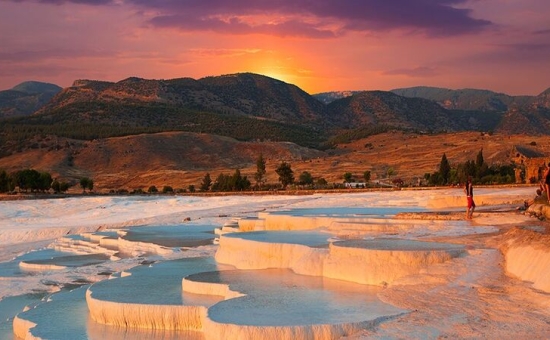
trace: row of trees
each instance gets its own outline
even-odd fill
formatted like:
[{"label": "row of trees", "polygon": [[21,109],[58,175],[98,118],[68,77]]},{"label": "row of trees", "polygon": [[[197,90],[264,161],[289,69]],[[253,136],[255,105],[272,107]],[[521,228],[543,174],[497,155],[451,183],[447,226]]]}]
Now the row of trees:
[{"label": "row of trees", "polygon": [[[220,174],[213,182],[209,173],[205,174],[199,187],[199,191],[214,191],[218,192],[227,191],[242,191],[251,189],[252,185],[247,176],[242,176],[238,168],[232,175]],[[278,181],[283,189],[292,184],[303,186],[311,186],[315,185],[315,180],[311,173],[306,171],[302,172],[296,180],[290,163],[282,161],[275,170],[278,176]],[[257,190],[264,190],[273,189],[273,185],[266,185],[266,161],[261,153],[256,162],[256,171],[254,175],[255,185],[253,188]],[[323,178],[318,178],[316,184],[320,186],[326,186],[328,182]]]},{"label": "row of trees", "polygon": [[[498,183],[513,183],[516,179],[513,165],[488,166],[483,157],[483,150],[479,150],[475,161],[469,160],[452,167],[444,153],[437,172],[424,174],[424,178],[429,185],[443,185],[464,183],[468,176],[472,177],[475,183],[483,184]],[[48,172],[42,172],[31,169],[25,169],[8,174],[4,171],[0,171],[0,193],[11,192],[17,188],[24,192],[45,192],[51,189],[56,193],[66,192],[71,186],[66,182],[54,180]],[[213,182],[210,173],[206,173],[198,189],[204,192],[208,191],[221,192],[250,190],[253,186],[247,176],[243,176],[237,168],[232,175],[220,174]],[[327,187],[327,181],[323,178],[314,179],[313,175],[306,171],[302,172],[296,180],[290,163],[282,161],[275,170],[280,186],[284,189],[290,185]],[[266,161],[261,153],[256,162],[256,171],[254,175],[255,184],[254,189],[259,190],[274,189],[273,185],[266,185]],[[87,177],[82,177],[79,183],[84,192],[87,190],[92,191],[94,187],[94,181]],[[343,183],[351,183],[356,180],[350,171],[343,174]],[[367,170],[363,174],[362,179],[368,184],[371,179],[371,172]],[[161,193],[175,193],[174,189],[169,186],[164,186]],[[147,193],[157,193],[160,191],[154,186],[150,186]],[[388,171],[388,178],[396,173],[391,167]],[[195,192],[195,185],[189,185],[188,192]],[[394,184],[399,186],[403,184],[400,179],[395,179]],[[144,193],[141,189],[139,193]]]},{"label": "row of trees", "polygon": [[[21,192],[29,193],[46,192],[51,190],[55,193],[63,193],[69,190],[71,186],[69,183],[52,178],[51,173],[39,171],[32,169],[26,169],[8,173],[4,170],[0,171],[0,193],[6,193],[13,192],[17,189]],[[80,178],[80,186],[85,190],[93,190],[93,181],[86,177]]]},{"label": "row of trees", "polygon": [[[344,183],[350,183],[354,182],[354,178],[352,173],[348,172],[345,172],[343,176]],[[368,183],[370,181],[371,177],[371,171],[368,171],[368,170],[363,173],[363,178],[365,182],[366,183]],[[392,173],[393,175],[393,171],[392,169]]]},{"label": "row of trees", "polygon": [[495,165],[489,166],[484,160],[482,148],[477,155],[475,160],[467,160],[466,162],[457,164],[453,169],[447,158],[446,154],[443,154],[439,167],[439,170],[433,173],[426,173],[423,178],[431,185],[442,185],[464,183],[470,175],[474,183],[483,184],[491,184],[496,183],[500,184],[515,183],[515,173],[513,165]]},{"label": "row of trees", "polygon": [[208,172],[206,175],[205,175],[200,186],[200,191],[240,191],[249,190],[251,186],[251,182],[247,178],[247,176],[242,176],[239,169],[236,169],[233,175],[220,174],[213,183]]},{"label": "row of trees", "polygon": [[49,190],[53,181],[51,175],[47,172],[41,172],[31,169],[17,171],[9,174],[4,170],[0,172],[0,192],[9,192],[14,191],[17,187],[20,191],[29,192],[27,191],[36,192],[43,192]]}]

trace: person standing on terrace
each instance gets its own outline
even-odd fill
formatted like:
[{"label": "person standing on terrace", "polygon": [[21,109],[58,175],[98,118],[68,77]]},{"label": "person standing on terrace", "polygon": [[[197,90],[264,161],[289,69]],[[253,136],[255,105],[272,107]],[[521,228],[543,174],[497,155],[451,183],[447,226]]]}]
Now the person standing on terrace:
[{"label": "person standing on terrace", "polygon": [[467,199],[466,219],[471,219],[476,206],[473,197],[473,190],[472,177],[470,176],[469,175],[465,186],[464,189]]},{"label": "person standing on terrace", "polygon": [[550,161],[547,166],[544,174],[543,177],[544,190],[546,191],[546,195],[549,203],[550,205]]}]

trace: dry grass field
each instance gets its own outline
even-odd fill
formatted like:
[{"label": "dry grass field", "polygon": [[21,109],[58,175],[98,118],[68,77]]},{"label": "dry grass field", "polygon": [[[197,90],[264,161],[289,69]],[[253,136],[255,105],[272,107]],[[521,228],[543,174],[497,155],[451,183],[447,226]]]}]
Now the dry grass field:
[{"label": "dry grass field", "polygon": [[191,184],[198,186],[207,172],[214,181],[220,173],[229,175],[238,169],[253,182],[257,157],[261,152],[266,160],[267,182],[276,183],[278,179],[275,169],[282,160],[290,163],[296,178],[304,171],[310,172],[314,178],[324,177],[329,183],[341,183],[345,172],[351,172],[357,180],[361,180],[364,172],[369,169],[373,180],[386,178],[388,168],[393,168],[395,177],[414,183],[426,173],[437,171],[444,152],[452,166],[473,159],[482,148],[485,161],[490,164],[509,164],[512,150],[515,145],[525,146],[547,155],[550,162],[550,136],[492,135],[470,132],[433,135],[422,135],[393,132],[373,136],[347,144],[339,145],[336,149],[321,151],[300,147],[291,143],[259,142],[239,142],[231,138],[202,134],[179,132],[149,134],[90,141],[74,141],[70,147],[58,150],[42,148],[29,150],[0,159],[0,168],[9,171],[27,168],[50,172],[55,177],[76,182],[78,178],[86,176],[93,179],[96,190],[102,192],[124,188],[130,190],[141,188],[145,190],[153,184],[160,189],[166,185],[176,188],[186,188]]}]

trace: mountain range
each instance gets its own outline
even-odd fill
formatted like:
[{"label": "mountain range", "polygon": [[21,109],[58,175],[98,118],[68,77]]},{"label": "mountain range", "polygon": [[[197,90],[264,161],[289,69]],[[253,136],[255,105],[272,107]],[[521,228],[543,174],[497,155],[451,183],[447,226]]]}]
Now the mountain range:
[{"label": "mountain range", "polygon": [[[492,131],[505,133],[550,134],[550,88],[537,96],[512,96],[485,90],[468,89],[454,90],[431,87],[416,87],[382,91],[362,91],[330,92],[311,95],[294,85],[261,75],[243,73],[198,79],[184,78],[165,80],[151,80],[132,77],[116,82],[78,80],[70,87],[63,89],[53,84],[26,82],[6,91],[0,91],[0,118],[21,117],[27,118],[12,120],[14,124],[65,125],[76,122],[86,125],[130,126],[165,131],[170,125],[176,130],[216,133],[246,140],[261,138],[293,141],[309,146],[316,146],[336,135],[354,130],[384,126],[390,128],[433,132],[474,131]],[[208,124],[203,121],[219,120],[230,125],[250,124],[263,126],[260,130],[276,128],[277,134],[227,132],[217,124]],[[297,130],[284,134],[278,134],[282,130]],[[297,138],[296,134],[310,136],[305,138]]]},{"label": "mountain range", "polygon": [[[93,80],[77,80],[69,87],[63,89],[53,84],[26,82],[10,90],[0,92],[0,163],[9,164],[12,169],[16,166],[14,162],[27,152],[65,150],[67,159],[73,160],[83,149],[66,146],[83,145],[81,141],[104,140],[129,136],[150,135],[175,132],[228,137],[238,142],[279,143],[284,149],[294,145],[295,157],[305,157],[307,148],[323,150],[383,132],[394,131],[425,134],[476,131],[493,132],[503,134],[550,135],[550,88],[537,96],[514,96],[483,90],[468,89],[456,90],[428,87],[418,87],[385,91],[362,91],[330,92],[311,95],[292,84],[257,74],[241,73],[199,79],[183,78],[164,80],[152,80],[133,77],[116,82]],[[199,147],[206,139],[195,137],[186,139],[176,138],[181,147]],[[186,144],[191,140],[198,144],[193,146]],[[97,154],[98,159],[108,157]],[[109,167],[108,159],[104,166]]]}]

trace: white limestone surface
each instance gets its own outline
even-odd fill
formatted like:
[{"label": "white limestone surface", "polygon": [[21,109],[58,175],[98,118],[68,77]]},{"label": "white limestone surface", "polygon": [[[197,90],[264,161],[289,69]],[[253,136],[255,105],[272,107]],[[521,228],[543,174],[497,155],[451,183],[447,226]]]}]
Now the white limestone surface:
[{"label": "white limestone surface", "polygon": [[328,251],[326,247],[329,243],[328,239],[333,235],[327,233],[311,232],[294,232],[272,231],[270,232],[255,232],[227,234],[220,236],[219,247],[214,258],[220,263],[229,264],[239,269],[252,269],[285,268],[291,269],[297,273],[307,275],[322,276],[323,270],[323,263]]},{"label": "white limestone surface", "polygon": [[86,298],[91,318],[97,322],[113,326],[175,330],[200,330],[206,314],[207,307],[219,301],[222,297],[195,294],[182,291],[181,277],[205,270],[217,270],[221,268],[210,258],[188,258],[179,260],[167,261],[149,266],[137,267],[130,271],[130,275],[124,275],[120,278],[98,282],[91,286],[86,293]]},{"label": "white limestone surface", "polygon": [[375,239],[371,240],[351,240],[334,242],[330,244],[328,255],[324,262],[322,276],[364,284],[385,286],[402,277],[418,273],[431,265],[445,262],[464,253],[464,246],[454,244],[395,239]]},{"label": "white limestone surface", "polygon": [[[259,219],[263,220],[265,225],[265,230],[311,230],[330,226],[336,223],[369,223],[375,221],[380,223],[391,220],[393,215],[403,210],[399,208],[376,207],[374,208],[352,208],[343,206],[341,207],[332,207],[312,209],[299,209],[288,211],[260,212],[258,215]],[[411,210],[418,210],[418,208],[408,208]]]},{"label": "white limestone surface", "polygon": [[[463,253],[465,247],[452,244],[393,239],[355,240],[332,242],[327,248],[312,247],[305,242],[299,244],[298,237],[309,234],[302,232],[252,232],[222,235],[216,257],[218,262],[232,265],[239,269],[287,268],[297,273],[306,275],[321,276],[364,284],[377,285],[386,285],[400,277],[417,273],[422,269],[434,264],[446,261]],[[327,237],[331,234],[318,234]],[[324,244],[329,244],[328,239]]]},{"label": "white limestone surface", "polygon": [[505,256],[505,267],[507,272],[513,276],[525,281],[531,282],[534,288],[545,292],[550,293],[550,236],[541,234],[530,230],[515,228],[508,232],[506,236],[508,245],[501,248]]},{"label": "white limestone surface", "polygon": [[380,288],[318,277],[299,275],[284,269],[253,270],[233,270],[217,272],[198,273],[187,277],[186,281],[205,285],[227,285],[229,290],[241,292],[240,296],[219,302],[209,308],[203,331],[207,339],[337,339],[374,326],[387,319],[407,312],[382,302],[377,297]]},{"label": "white limestone surface", "polygon": [[[535,191],[532,187],[513,187],[495,190],[494,188],[488,187],[476,187],[474,190],[474,200],[477,206],[502,205],[522,205],[526,197],[532,197]],[[447,189],[434,192],[426,192],[426,198],[425,207],[430,208],[444,209],[462,207],[466,207],[466,198],[462,188],[458,187],[454,189]]]}]

